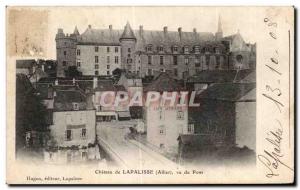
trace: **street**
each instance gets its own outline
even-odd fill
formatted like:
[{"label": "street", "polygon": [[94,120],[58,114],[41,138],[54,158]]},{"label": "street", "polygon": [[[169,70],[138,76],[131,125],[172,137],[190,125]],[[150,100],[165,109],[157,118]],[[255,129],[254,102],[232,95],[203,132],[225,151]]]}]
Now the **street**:
[{"label": "street", "polygon": [[177,166],[175,163],[167,159],[150,148],[134,140],[125,139],[126,134],[129,132],[129,127],[137,123],[137,121],[132,120],[130,121],[106,122],[102,122],[97,124],[97,134],[100,141],[104,141],[113,151],[122,162],[128,167],[138,168],[143,169],[151,167],[159,168],[168,166],[172,168],[176,168]]}]

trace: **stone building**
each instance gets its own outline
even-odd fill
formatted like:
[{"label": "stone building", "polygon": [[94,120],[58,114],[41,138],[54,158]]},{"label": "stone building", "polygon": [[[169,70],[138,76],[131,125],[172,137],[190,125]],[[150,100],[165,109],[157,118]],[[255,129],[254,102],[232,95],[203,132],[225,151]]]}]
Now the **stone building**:
[{"label": "stone building", "polygon": [[255,56],[256,49],[255,44],[246,44],[239,32],[231,36],[223,37],[221,21],[219,20],[218,25],[218,29],[215,34],[207,32],[197,32],[195,27],[192,32],[184,32],[180,26],[177,31],[168,31],[168,27],[164,26],[162,31],[146,30],[141,25],[138,30],[133,30],[128,21],[123,30],[114,30],[110,24],[109,29],[93,29],[90,24],[87,29],[81,35],[76,27],[74,31],[71,35],[65,34],[62,29],[58,29],[56,40],[58,68],[57,72],[58,76],[63,76],[68,66],[75,66],[85,75],[111,75],[113,70],[117,68],[121,68],[129,73],[134,73],[141,77],[152,75],[156,72],[170,71],[176,78],[181,79],[195,74],[203,70],[219,70],[244,69],[255,68]]},{"label": "stone building", "polygon": [[[147,141],[157,147],[164,151],[175,154],[177,153],[178,145],[177,139],[180,134],[192,134],[194,130],[188,127],[188,110],[187,106],[180,106],[177,104],[171,105],[167,103],[165,104],[161,104],[161,99],[157,100],[159,101],[154,102],[148,106],[144,106],[144,122],[146,127],[147,135]],[[161,97],[164,92],[167,92],[167,96],[172,96],[171,93],[173,92],[180,92],[185,89],[179,83],[167,74],[168,73],[162,72],[152,83],[145,87],[144,92],[146,93],[155,91],[161,93]],[[177,103],[181,97],[179,93],[176,96]]]}]

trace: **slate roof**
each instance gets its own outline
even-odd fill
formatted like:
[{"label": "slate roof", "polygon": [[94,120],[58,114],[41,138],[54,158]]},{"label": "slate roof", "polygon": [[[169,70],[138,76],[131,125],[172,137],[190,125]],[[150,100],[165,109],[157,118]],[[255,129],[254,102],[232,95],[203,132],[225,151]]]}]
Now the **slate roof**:
[{"label": "slate roof", "polygon": [[99,81],[98,79],[98,86],[93,90],[96,91],[115,91],[116,89],[114,86],[113,81],[109,80],[101,80]]},{"label": "slate roof", "polygon": [[[220,100],[225,101],[232,101],[234,102],[239,101],[241,100],[242,102],[241,98],[251,91],[256,88],[256,83],[220,83],[218,84],[214,84],[204,91],[197,96],[197,98],[204,99]],[[253,99],[254,100],[257,98]]]},{"label": "slate roof", "polygon": [[128,21],[126,25],[124,28],[124,30],[121,36],[120,35],[120,40],[123,39],[136,39],[136,38],[132,29]]},{"label": "slate roof", "polygon": [[22,60],[16,60],[16,68],[25,68],[29,69],[33,67],[33,65],[37,64],[36,63],[36,60],[34,59],[24,59]]},{"label": "slate roof", "polygon": [[56,94],[55,101],[57,103],[68,103],[77,102],[77,103],[81,102],[85,102],[86,100],[86,96],[81,92],[77,89],[71,90],[67,89],[61,90],[63,89],[58,89],[60,90],[56,90]]},{"label": "slate roof", "polygon": [[[238,82],[240,81],[249,75],[255,75],[255,71],[254,70],[246,69],[244,70],[238,70],[240,71],[234,70],[208,70],[202,71],[199,73],[195,75],[188,78],[187,82],[192,83],[219,83],[234,82]],[[252,80],[251,82],[256,82]]]},{"label": "slate roof", "polygon": [[147,44],[152,44],[154,47],[163,45],[169,47],[175,45],[181,46],[186,45],[190,46],[192,45],[205,43],[207,41],[213,42],[215,39],[213,33],[207,32],[186,32],[182,31],[180,36],[179,31],[168,31],[165,33],[164,31],[146,30],[132,30],[128,22],[123,30],[107,29],[97,29],[87,28],[86,31],[81,34],[78,39],[78,44],[86,44],[93,45],[91,44],[108,45],[120,45],[120,39],[137,39],[136,47],[136,51],[144,51]]},{"label": "slate roof", "polygon": [[144,88],[144,91],[156,91],[160,92],[165,91],[171,92],[172,91],[177,91],[182,90],[184,89],[182,85],[179,84],[176,80],[169,76],[166,72],[161,72],[160,75]]}]

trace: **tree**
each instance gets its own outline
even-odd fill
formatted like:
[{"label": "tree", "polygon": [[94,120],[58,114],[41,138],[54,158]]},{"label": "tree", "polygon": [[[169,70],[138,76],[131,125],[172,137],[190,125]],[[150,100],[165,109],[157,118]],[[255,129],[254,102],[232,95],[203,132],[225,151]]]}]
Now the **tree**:
[{"label": "tree", "polygon": [[69,66],[67,70],[65,71],[65,75],[68,77],[77,77],[82,76],[82,72],[78,71],[76,66]]},{"label": "tree", "polygon": [[25,146],[26,145],[25,136],[26,132],[30,131],[47,132],[49,124],[48,126],[46,119],[47,113],[46,109],[42,103],[40,98],[36,95],[35,90],[32,86],[29,80],[26,76],[22,74],[18,74],[16,82],[16,140],[16,150]]}]

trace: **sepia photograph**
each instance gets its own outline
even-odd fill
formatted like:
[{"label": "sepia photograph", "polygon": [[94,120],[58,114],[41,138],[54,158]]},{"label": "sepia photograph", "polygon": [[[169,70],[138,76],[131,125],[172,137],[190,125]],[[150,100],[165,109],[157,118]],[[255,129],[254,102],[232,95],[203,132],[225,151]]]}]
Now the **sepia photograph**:
[{"label": "sepia photograph", "polygon": [[[7,70],[8,98],[7,154],[8,160],[7,183],[12,184],[120,184],[171,184],[175,183],[200,184],[269,183],[289,183],[294,181],[293,143],[294,75],[293,67],[294,11],[292,7],[23,7],[11,6],[6,8],[7,42]],[[249,176],[242,176],[242,169],[248,172]],[[276,84],[263,84],[270,80]]]}]

